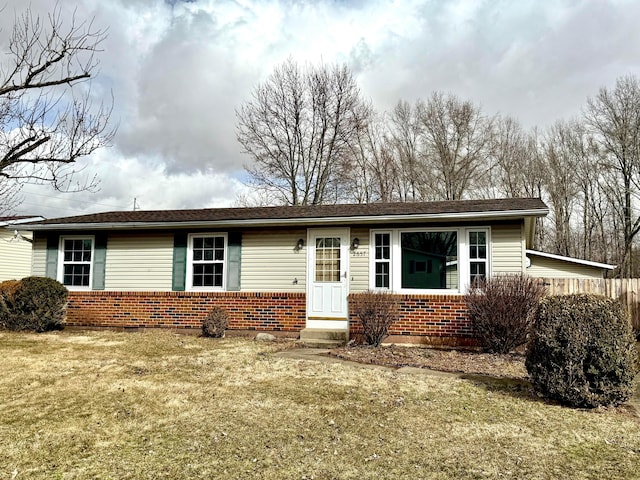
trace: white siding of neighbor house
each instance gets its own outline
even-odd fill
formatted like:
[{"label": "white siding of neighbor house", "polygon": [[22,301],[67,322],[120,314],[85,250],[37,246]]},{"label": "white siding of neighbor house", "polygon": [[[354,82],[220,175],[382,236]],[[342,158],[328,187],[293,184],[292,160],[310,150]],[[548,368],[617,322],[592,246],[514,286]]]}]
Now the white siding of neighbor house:
[{"label": "white siding of neighbor house", "polygon": [[370,239],[369,228],[352,228],[351,233],[350,245],[356,237],[359,239],[359,249],[349,250],[350,269],[350,278],[349,293],[356,293],[366,291],[369,287],[369,247]]},{"label": "white siding of neighbor house", "polygon": [[[20,279],[31,275],[32,249],[32,244],[25,240],[21,239],[14,239],[14,234],[12,230],[6,229],[0,229],[0,282],[7,280]],[[25,237],[31,238],[30,233],[22,232]]]},{"label": "white siding of neighbor house", "polygon": [[170,291],[172,286],[173,234],[110,234],[108,237],[106,257],[105,276],[105,289],[113,291]]},{"label": "white siding of neighbor house", "polygon": [[46,238],[36,237],[32,245],[32,258],[31,275],[36,276],[46,276],[46,251],[47,243]]},{"label": "white siding of neighbor house", "polygon": [[514,224],[512,225],[495,225],[491,227],[491,260],[492,264],[491,269],[492,274],[509,273],[522,273],[524,268],[525,248],[525,244],[523,228],[523,224]]},{"label": "white siding of neighbor house", "polygon": [[531,261],[531,266],[525,270],[527,274],[534,277],[553,278],[603,278],[604,270],[600,268],[556,259],[542,257],[534,255],[528,255]]},{"label": "white siding of neighbor house", "polygon": [[[270,231],[253,231],[243,232],[242,238],[241,291],[302,292],[306,292],[307,233],[306,228],[298,230]],[[299,252],[295,248],[299,239],[303,239],[306,244]]]}]

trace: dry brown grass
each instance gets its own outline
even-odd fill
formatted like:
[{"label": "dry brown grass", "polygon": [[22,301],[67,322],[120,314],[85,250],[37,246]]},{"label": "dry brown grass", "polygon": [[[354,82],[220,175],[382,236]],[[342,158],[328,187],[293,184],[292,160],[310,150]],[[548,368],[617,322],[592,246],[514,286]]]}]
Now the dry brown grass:
[{"label": "dry brown grass", "polygon": [[276,357],[275,353],[283,344],[264,344],[242,339],[213,340],[154,332],[130,334],[104,333],[61,333],[36,335],[0,332],[0,478],[33,479],[259,478],[270,479],[518,478],[531,479],[564,478],[639,478],[640,424],[636,416],[615,411],[575,411],[539,400],[523,383],[497,383],[405,373],[390,370]]}]

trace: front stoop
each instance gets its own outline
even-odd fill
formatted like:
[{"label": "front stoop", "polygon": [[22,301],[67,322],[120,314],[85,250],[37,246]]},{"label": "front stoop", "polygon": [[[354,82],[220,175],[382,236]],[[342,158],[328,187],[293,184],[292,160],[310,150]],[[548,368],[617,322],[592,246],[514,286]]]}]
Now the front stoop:
[{"label": "front stoop", "polygon": [[320,348],[329,348],[343,346],[348,342],[349,336],[349,331],[345,329],[331,329],[309,328],[305,328],[300,333],[299,343],[307,347]]}]

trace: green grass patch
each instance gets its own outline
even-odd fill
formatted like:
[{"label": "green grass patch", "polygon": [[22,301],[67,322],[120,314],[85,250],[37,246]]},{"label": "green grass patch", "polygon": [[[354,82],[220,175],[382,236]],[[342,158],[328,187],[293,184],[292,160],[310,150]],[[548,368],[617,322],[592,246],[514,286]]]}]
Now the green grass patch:
[{"label": "green grass patch", "polygon": [[282,344],[267,344],[234,338],[215,340],[162,333],[64,332],[37,335],[2,332],[0,342],[0,478],[32,479],[273,478],[293,479],[498,478],[543,479],[637,478],[640,461],[640,424],[634,412],[623,409],[586,411],[549,404],[536,396],[526,382],[487,382],[476,378],[456,379],[278,357]]}]

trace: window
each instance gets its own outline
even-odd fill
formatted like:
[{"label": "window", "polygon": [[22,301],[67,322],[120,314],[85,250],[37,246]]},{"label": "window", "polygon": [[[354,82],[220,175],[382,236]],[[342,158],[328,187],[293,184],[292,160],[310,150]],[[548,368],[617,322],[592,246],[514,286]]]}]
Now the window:
[{"label": "window", "polygon": [[315,282],[336,282],[340,281],[340,272],[341,268],[340,261],[340,238],[328,237],[316,238],[315,261],[316,261],[315,276]]},{"label": "window", "polygon": [[391,233],[375,233],[374,236],[375,260],[375,288],[381,288],[390,289],[391,238]]},{"label": "window", "polygon": [[456,231],[435,231],[433,232],[401,232],[401,261],[402,265],[401,276],[401,289],[449,289],[458,287],[458,266],[457,259],[458,244]]},{"label": "window", "polygon": [[61,266],[61,271],[59,277],[64,285],[70,287],[81,287],[91,288],[91,276],[93,253],[93,238],[89,237],[82,238],[74,237],[61,238],[62,259]]},{"label": "window", "polygon": [[448,291],[463,292],[473,282],[486,277],[490,274],[489,250],[490,238],[490,227],[450,227],[452,228],[396,229],[371,232],[370,263],[370,289],[390,289],[400,292],[414,292],[418,290],[428,292]]},{"label": "window", "polygon": [[484,231],[469,231],[469,251],[470,285],[472,285],[476,282],[485,279],[487,274],[487,233]]},{"label": "window", "polygon": [[216,235],[204,234],[190,236],[189,249],[188,275],[190,280],[190,286],[195,289],[223,289],[225,285],[224,278],[227,242],[226,235]]}]

